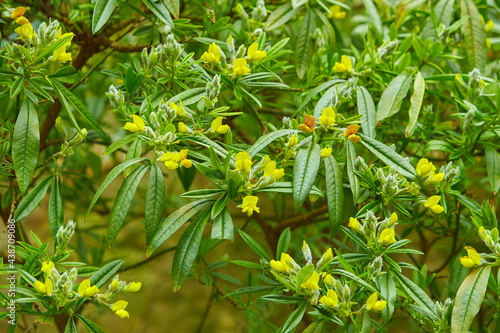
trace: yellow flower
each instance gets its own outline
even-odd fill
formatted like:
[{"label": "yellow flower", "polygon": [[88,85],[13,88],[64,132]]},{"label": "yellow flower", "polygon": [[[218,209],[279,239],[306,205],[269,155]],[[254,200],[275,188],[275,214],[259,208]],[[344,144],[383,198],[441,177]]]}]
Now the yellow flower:
[{"label": "yellow flower", "polygon": [[192,161],[188,159],[187,158],[188,151],[189,150],[185,149],[177,153],[175,152],[167,152],[162,155],[159,161],[163,161],[165,165],[168,169],[173,170],[177,169],[179,164],[180,164],[184,167],[189,168],[192,166]]},{"label": "yellow flower", "polygon": [[276,181],[283,177],[284,173],[284,169],[276,169],[276,162],[274,161],[268,162],[264,170],[264,177],[268,178],[266,177],[272,176],[272,180],[275,181]]},{"label": "yellow flower", "polygon": [[332,148],[330,147],[326,147],[322,149],[320,153],[321,158],[326,158],[330,156],[332,152]]},{"label": "yellow flower", "polygon": [[258,43],[253,43],[248,49],[247,53],[248,59],[248,60],[253,61],[258,61],[266,57],[266,51],[262,51],[258,50]]},{"label": "yellow flower", "polygon": [[317,272],[315,271],[314,271],[307,281],[303,282],[300,287],[301,287],[310,291],[311,292],[315,290],[319,289],[318,282],[319,284],[319,276]]},{"label": "yellow flower", "polygon": [[[65,38],[67,36],[71,35],[73,38],[74,34],[72,33],[66,33],[62,34],[62,30],[61,27],[59,27],[57,35],[57,38],[60,39]],[[70,46],[72,38],[68,41],[68,42],[63,45],[65,46]]]},{"label": "yellow flower", "polygon": [[488,22],[486,24],[485,28],[485,32],[489,32],[493,30],[494,26],[494,22],[492,20],[488,20]]},{"label": "yellow flower", "polygon": [[142,283],[140,282],[131,282],[127,287],[125,291],[128,292],[136,292],[140,290],[141,289]]},{"label": "yellow flower", "polygon": [[459,258],[460,262],[464,267],[469,267],[467,268],[473,267],[479,265],[481,265],[481,258],[477,251],[472,247],[468,246],[465,247],[465,248],[467,252],[468,256],[461,257]]},{"label": "yellow flower", "polygon": [[178,125],[178,131],[182,133],[188,133],[188,129],[186,125],[182,122],[179,122]]},{"label": "yellow flower", "polygon": [[128,302],[127,302],[123,300],[119,300],[114,303],[111,308],[120,318],[129,318],[129,313],[124,309],[128,306]]},{"label": "yellow flower", "polygon": [[359,232],[361,229],[360,225],[357,219],[358,218],[355,218],[351,217],[348,224],[348,227],[354,230]]},{"label": "yellow flower", "polygon": [[327,294],[326,296],[322,296],[319,300],[320,304],[322,304],[324,308],[325,307],[329,308],[330,307],[337,307],[338,303],[338,297],[335,291],[331,289],[328,289]]},{"label": "yellow flower", "polygon": [[242,212],[244,213],[246,212],[248,216],[252,215],[254,211],[260,214],[260,210],[258,206],[257,208],[257,203],[259,199],[257,196],[245,196],[241,205],[237,206],[241,208],[242,208]]},{"label": "yellow flower", "polygon": [[287,272],[287,270],[281,261],[271,260],[270,264],[271,264],[272,269],[273,269],[278,272]]},{"label": "yellow flower", "polygon": [[430,180],[431,180],[431,182],[435,183],[440,182],[444,180],[444,175],[445,177],[444,173],[441,172],[441,173],[436,174],[432,176]]},{"label": "yellow flower", "polygon": [[330,247],[324,254],[322,260],[324,263],[329,262],[332,258],[333,260],[333,255],[332,250]]},{"label": "yellow flower", "polygon": [[395,212],[391,214],[390,219],[390,224],[391,226],[395,225],[398,221],[398,216]]},{"label": "yellow flower", "polygon": [[204,52],[202,56],[201,55],[201,59],[205,60],[208,63],[216,63],[220,62],[221,52],[219,47],[214,43],[212,43],[209,47],[208,52]]},{"label": "yellow flower", "polygon": [[307,114],[304,116],[304,120],[303,124],[298,125],[298,129],[299,129],[306,133],[310,133],[314,132],[316,120],[315,117]]},{"label": "yellow flower", "polygon": [[298,144],[298,140],[296,135],[294,134],[293,133],[289,140],[288,145],[289,148],[292,148]]},{"label": "yellow flower", "polygon": [[239,152],[238,154],[237,152],[235,159],[235,163],[236,171],[244,172],[245,173],[249,173],[251,169],[251,167],[253,163],[250,156],[247,152]]},{"label": "yellow flower", "polygon": [[333,287],[334,286],[335,280],[331,275],[332,274],[326,274],[324,271],[323,273],[323,282],[329,286]]},{"label": "yellow flower", "polygon": [[118,278],[115,278],[110,285],[110,289],[113,290],[117,290],[119,286],[119,282]]},{"label": "yellow flower", "polygon": [[438,204],[441,198],[441,196],[436,195],[430,197],[426,200],[425,207],[430,209],[433,213],[438,214],[442,213],[444,211],[444,207]]},{"label": "yellow flower", "polygon": [[176,161],[180,163],[183,167],[188,168],[190,168],[192,165],[192,161],[188,159],[187,160],[188,149],[183,149],[185,150],[181,150],[177,155]]},{"label": "yellow flower", "polygon": [[211,124],[211,130],[213,133],[224,134],[229,130],[229,126],[227,124],[223,125],[222,124],[223,117],[218,117],[214,119]]},{"label": "yellow flower", "polygon": [[247,67],[247,63],[246,59],[242,58],[239,58],[235,60],[233,64],[233,75],[236,75],[243,76],[249,73],[250,71],[251,70]]},{"label": "yellow flower", "polygon": [[51,271],[55,266],[53,262],[51,261],[48,262],[48,263],[44,261],[42,264],[42,266],[41,271],[48,275],[49,276],[51,275]]},{"label": "yellow flower", "polygon": [[36,281],[34,285],[35,288],[39,293],[46,294],[50,296],[52,294],[53,288],[53,284],[50,278],[46,278],[45,281],[45,283],[39,282],[41,281]]},{"label": "yellow flower", "polygon": [[182,117],[186,116],[186,112],[183,107],[182,102],[182,100],[179,100],[179,106],[177,106],[174,102],[170,102],[169,106],[171,110],[173,110],[175,111],[177,115]]},{"label": "yellow flower", "polygon": [[80,297],[91,297],[98,293],[99,291],[98,287],[95,285],[91,286],[91,283],[89,279],[84,279],[80,284],[78,290]]},{"label": "yellow flower", "polygon": [[341,20],[345,18],[346,17],[346,13],[345,11],[341,11],[341,7],[338,5],[333,5],[335,6],[331,6],[329,11],[328,16],[330,18]]},{"label": "yellow flower", "polygon": [[31,24],[27,19],[23,17],[19,17],[16,21],[16,23],[18,23],[22,25],[14,30],[14,31],[19,34],[21,39],[27,40],[31,40],[33,36],[33,28]]},{"label": "yellow flower", "polygon": [[62,46],[54,51],[53,53],[52,60],[54,61],[58,61],[62,63],[69,61],[73,60],[72,59],[71,53],[67,53],[66,50],[66,46]]},{"label": "yellow flower", "polygon": [[350,57],[343,55],[341,57],[341,62],[336,62],[333,68],[333,70],[340,72],[352,72],[352,61]]},{"label": "yellow flower", "polygon": [[486,43],[487,49],[490,49],[491,47],[491,39],[490,38],[486,38]]},{"label": "yellow flower", "polygon": [[131,117],[133,118],[133,122],[128,122],[125,124],[124,129],[125,129],[132,132],[140,132],[144,131],[145,127],[145,123],[143,119],[140,116],[134,115]]},{"label": "yellow flower", "polygon": [[271,260],[271,267],[278,272],[290,273],[292,266],[291,260],[292,261],[291,257],[286,253],[281,253],[281,257],[280,260],[281,261]]},{"label": "yellow flower", "polygon": [[23,16],[27,9],[24,7],[16,7],[13,11],[10,17],[13,19],[18,18]]},{"label": "yellow flower", "polygon": [[423,158],[418,161],[416,169],[417,175],[423,178],[427,177],[432,175],[436,169],[432,162],[429,162],[427,158]]},{"label": "yellow flower", "polygon": [[385,228],[380,234],[380,242],[384,245],[389,245],[396,242],[394,229],[390,228]]},{"label": "yellow flower", "polygon": [[367,300],[367,304],[366,302],[367,308],[368,310],[381,311],[385,309],[387,305],[386,301],[380,300],[378,300],[378,295],[375,291]]},{"label": "yellow flower", "polygon": [[330,127],[334,126],[335,122],[335,111],[330,107],[325,107],[327,108],[323,108],[321,115],[318,120],[320,124],[326,127]]}]

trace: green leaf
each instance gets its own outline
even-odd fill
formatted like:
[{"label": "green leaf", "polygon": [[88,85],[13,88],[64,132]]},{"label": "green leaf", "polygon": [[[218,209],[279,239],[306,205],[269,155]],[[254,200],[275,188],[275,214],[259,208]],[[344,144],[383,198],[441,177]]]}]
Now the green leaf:
[{"label": "green leaf", "polygon": [[13,164],[21,194],[24,194],[29,186],[33,174],[35,169],[38,157],[40,145],[39,123],[36,111],[32,103],[24,100],[17,118],[13,133],[12,144],[12,156]]},{"label": "green leaf", "polygon": [[373,153],[381,160],[388,165],[394,167],[395,170],[402,175],[413,180],[416,176],[416,172],[413,166],[404,158],[396,152],[387,146],[380,142],[376,140],[370,138],[362,134],[358,134],[362,139],[362,144],[366,147]]},{"label": "green leaf", "polygon": [[137,134],[129,134],[115,141],[105,149],[103,153],[102,152],[101,157],[108,155],[115,151],[119,149],[123,146],[133,141],[137,138]]},{"label": "green leaf", "polygon": [[384,324],[388,323],[392,316],[394,312],[395,303],[397,294],[396,291],[397,290],[394,281],[393,273],[389,270],[384,274],[377,276],[377,284],[380,290],[380,294],[383,296],[387,303],[387,307],[382,311],[382,318]]},{"label": "green leaf", "polygon": [[332,105],[332,99],[334,94],[337,94],[337,90],[335,85],[326,91],[316,104],[314,110],[314,117],[315,117],[317,121],[321,115],[323,109]]},{"label": "green leaf", "polygon": [[94,196],[87,211],[86,218],[89,216],[90,212],[95,204],[106,188],[110,185],[112,181],[128,167],[133,165],[145,161],[149,161],[144,158],[138,158],[136,159],[130,160],[122,163],[112,169],[111,171],[106,177],[102,184]]},{"label": "green leaf", "polygon": [[298,211],[309,194],[316,178],[320,163],[320,153],[321,149],[319,145],[314,143],[311,143],[305,147],[300,148],[297,153],[293,170],[294,179],[293,180],[293,195],[295,211]]},{"label": "green leaf", "polygon": [[19,204],[16,210],[14,215],[14,219],[17,223],[24,219],[31,214],[40,203],[44,197],[52,180],[53,176],[49,176],[43,180],[32,189],[23,199]]},{"label": "green leaf", "polygon": [[345,270],[339,269],[334,269],[330,272],[333,274],[336,274],[344,276],[356,282],[360,285],[364,287],[368,290],[372,292],[378,292],[378,290],[368,283],[356,275],[352,273]]},{"label": "green leaf", "polygon": [[434,320],[439,320],[435,312],[435,304],[423,290],[413,282],[397,271],[393,271],[394,274],[400,285],[405,291],[425,312],[430,318]]},{"label": "green leaf", "polygon": [[315,29],[315,17],[312,10],[310,8],[306,13],[302,22],[299,33],[297,37],[295,55],[295,66],[298,77],[301,79],[303,78],[307,71],[311,62],[314,53],[313,44],[313,40],[312,35]]},{"label": "green leaf", "polygon": [[414,128],[416,124],[421,108],[425,91],[425,83],[424,79],[422,75],[419,70],[416,76],[414,84],[414,91],[411,97],[411,105],[409,111],[409,121],[406,127],[405,132],[406,137],[410,137],[413,133]]},{"label": "green leaf", "polygon": [[294,17],[298,12],[300,8],[294,9],[293,8],[291,3],[288,3],[274,10],[268,18],[265,24],[265,31],[269,31],[277,28],[284,24]]},{"label": "green leaf", "polygon": [[68,319],[68,321],[65,328],[64,333],[77,333],[77,329],[75,323],[72,316]]},{"label": "green leaf", "polygon": [[92,19],[92,34],[96,33],[104,26],[111,16],[115,8],[116,4],[116,0],[97,0],[95,5],[93,14]]},{"label": "green leaf", "polygon": [[269,256],[267,254],[260,244],[256,241],[249,235],[243,231],[239,229],[238,230],[238,231],[243,240],[261,257],[267,261],[269,262],[270,260]]},{"label": "green leaf", "polygon": [[165,184],[162,172],[159,166],[155,163],[152,167],[150,173],[145,205],[145,220],[146,240],[146,244],[150,243],[161,221],[164,208],[165,198]]},{"label": "green leaf", "polygon": [[342,173],[334,157],[332,155],[324,159],[325,169],[325,174],[327,198],[329,220],[330,222],[330,234],[333,235],[338,229],[342,223],[343,217],[344,195],[343,182]]},{"label": "green leaf", "polygon": [[65,66],[60,69],[55,73],[48,76],[49,78],[58,80],[58,81],[66,83],[75,83],[78,79],[78,73],[76,69],[72,66]]},{"label": "green leaf", "polygon": [[174,291],[176,294],[181,287],[184,281],[187,277],[196,258],[202,238],[204,228],[210,216],[210,212],[206,210],[205,214],[196,220],[190,223],[178,242],[173,260],[172,269],[172,276]]},{"label": "green leaf", "polygon": [[10,89],[10,99],[13,100],[21,91],[24,87],[24,77],[22,76],[18,76],[12,85]]},{"label": "green leaf", "polygon": [[36,57],[35,64],[37,64],[41,63],[44,59],[44,58],[50,54],[55,50],[63,46],[67,43],[71,41],[74,35],[73,33],[69,33],[71,34],[63,38],[59,39],[54,43],[47,47],[43,49],[43,51]]},{"label": "green leaf", "polygon": [[[293,192],[293,183],[291,182],[276,182],[274,183],[269,185],[256,191],[254,191],[255,193],[264,192],[271,192],[275,193],[292,194]],[[318,197],[323,197],[323,193],[315,186],[313,185],[309,194],[309,195],[320,196]]]},{"label": "green leaf", "polygon": [[64,223],[64,214],[62,200],[62,196],[60,186],[60,177],[57,175],[52,186],[49,200],[48,213],[49,224],[52,236],[54,240],[56,240],[56,236],[59,229]]},{"label": "green leaf", "polygon": [[368,16],[373,27],[375,28],[379,35],[383,34],[382,22],[377,9],[375,5],[372,0],[362,0]]},{"label": "green leaf", "polygon": [[315,270],[313,264],[309,264],[301,268],[299,272],[297,274],[296,280],[296,284],[297,288],[300,288],[302,284],[310,278]]},{"label": "green leaf", "polygon": [[468,60],[467,64],[469,64],[469,70],[476,68],[480,69],[482,73],[484,73],[486,62],[486,36],[480,15],[473,1],[471,0],[460,0],[461,18],[469,18],[462,27],[462,32],[464,35],[464,44]]},{"label": "green leaf", "polygon": [[91,285],[95,285],[99,288],[100,288],[112,278],[118,271],[124,262],[121,260],[116,260],[106,265],[105,265],[96,272],[89,278],[91,283]]},{"label": "green leaf", "polygon": [[310,91],[309,92],[304,99],[302,103],[296,110],[294,113],[294,115],[302,112],[310,101],[320,92],[329,89],[332,85],[345,82],[345,80],[339,79],[334,79],[323,83]]},{"label": "green leaf", "polygon": [[154,15],[160,19],[164,24],[166,24],[172,28],[174,28],[174,25],[169,13],[167,9],[162,1],[146,0],[142,0],[143,3],[152,11]]},{"label": "green leaf", "polygon": [[379,122],[392,115],[396,113],[400,110],[401,106],[403,100],[406,96],[410,86],[412,78],[412,76],[406,73],[402,73],[392,80],[384,91],[379,102],[377,112],[377,121]]},{"label": "green leaf", "polygon": [[179,14],[180,10],[179,0],[164,0],[164,3],[167,8],[172,15],[176,18],[179,18]]},{"label": "green leaf", "polygon": [[293,332],[295,329],[300,323],[301,322],[308,304],[309,303],[305,301],[300,303],[299,307],[290,314],[285,322],[281,331],[282,333],[286,333]]},{"label": "green leaf", "polygon": [[76,313],[73,315],[80,319],[81,323],[82,322],[89,333],[104,333],[106,332],[94,323],[88,319],[77,313]]},{"label": "green leaf", "polygon": [[498,192],[500,188],[500,154],[497,149],[492,146],[488,145],[484,145],[485,151],[487,172],[492,189],[494,193]]},{"label": "green leaf", "polygon": [[[449,27],[452,17],[453,7],[455,0],[440,0],[434,8],[435,16],[436,14],[436,19],[437,27],[442,24],[446,27]],[[424,41],[429,38],[434,41],[436,38],[436,29],[433,24],[432,20],[429,18],[423,30],[421,39]]]},{"label": "green leaf", "polygon": [[361,125],[364,134],[373,139],[376,137],[376,132],[375,128],[377,123],[375,106],[372,98],[370,94],[367,89],[361,86],[357,92],[357,99],[358,113],[362,116],[361,121],[362,121]]},{"label": "green leaf", "polygon": [[233,241],[234,239],[234,228],[230,212],[225,206],[221,213],[217,215],[217,216],[213,221],[211,236],[212,239],[225,239]]},{"label": "green leaf", "polygon": [[111,212],[110,217],[107,235],[107,241],[108,247],[112,245],[117,235],[122,227],[131,204],[137,188],[142,178],[148,169],[150,165],[141,165],[130,174],[123,182],[118,192]]},{"label": "green leaf", "polygon": [[147,248],[146,255],[148,257],[161,245],[176,231],[185,223],[189,220],[203,208],[209,203],[213,202],[213,200],[205,199],[192,202],[180,208],[171,214],[165,219],[161,223],[153,237]]},{"label": "green leaf", "polygon": [[201,189],[199,190],[195,190],[191,191],[181,194],[181,197],[185,198],[196,199],[204,199],[216,196],[221,194],[225,192],[224,190],[220,189]]},{"label": "green leaf", "polygon": [[357,203],[360,188],[359,181],[355,172],[355,166],[356,154],[354,146],[352,142],[349,139],[346,143],[346,164],[347,172],[353,198],[354,203]]},{"label": "green leaf", "polygon": [[252,157],[254,156],[263,149],[265,148],[271,143],[275,140],[281,137],[294,133],[296,131],[289,129],[283,129],[276,131],[272,132],[260,137],[259,138],[252,146],[247,149],[247,153]]},{"label": "green leaf", "polygon": [[276,256],[279,260],[281,258],[281,254],[287,252],[290,243],[291,237],[291,231],[289,227],[287,227],[281,234],[277,245]]},{"label": "green leaf", "polygon": [[473,270],[462,283],[457,293],[453,308],[451,320],[451,326],[452,332],[461,333],[468,333],[474,318],[480,309],[488,286],[488,282],[491,270],[491,264],[486,266],[478,267]]},{"label": "green leaf", "polygon": [[224,193],[214,204],[212,207],[211,212],[211,218],[213,219],[217,217],[226,206],[226,205],[228,198],[227,193]]},{"label": "green leaf", "polygon": [[[98,121],[94,117],[83,103],[69,90],[60,83],[52,79],[51,83],[55,90],[57,94],[60,98],[62,94],[64,97],[78,112],[91,126],[106,143],[110,143],[110,139],[106,132],[105,133]],[[69,108],[67,111],[70,112]]]},{"label": "green leaf", "polygon": [[167,105],[171,102],[178,104],[181,99],[182,101],[183,106],[188,106],[195,103],[198,103],[201,98],[202,97],[206,95],[206,91],[205,88],[194,88],[192,89],[186,90],[171,98],[167,101]]}]

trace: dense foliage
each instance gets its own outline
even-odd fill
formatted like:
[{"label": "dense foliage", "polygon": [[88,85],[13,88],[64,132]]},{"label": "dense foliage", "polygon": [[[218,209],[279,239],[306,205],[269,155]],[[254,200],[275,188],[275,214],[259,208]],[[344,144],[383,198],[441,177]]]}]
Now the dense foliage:
[{"label": "dense foliage", "polygon": [[[2,42],[0,53],[1,116],[0,121],[0,213],[6,227],[1,273],[8,278],[0,295],[1,316],[10,332],[31,330],[26,321],[50,325],[60,332],[76,332],[79,325],[91,332],[103,332],[98,321],[84,316],[83,307],[97,306],[105,317],[115,316],[133,321],[135,313],[127,311],[127,294],[146,288],[169,288],[160,280],[153,286],[122,280],[137,265],[165,265],[161,256],[175,250],[171,270],[173,293],[183,293],[186,279],[195,279],[211,288],[211,299],[262,317],[254,332],[340,332],[401,331],[391,318],[418,332],[499,332],[500,252],[497,193],[500,187],[500,61],[500,1],[452,0],[428,1],[371,0],[213,1],[145,0],[3,1]],[[118,259],[105,255],[110,248],[120,249],[125,225],[141,224],[146,260],[137,264],[128,263],[126,250]],[[35,235],[28,222],[44,211],[46,235]],[[230,249],[242,242],[249,253],[231,251],[214,261],[211,255],[220,245]],[[289,317],[268,318],[263,313],[270,302],[277,303]],[[105,221],[105,228],[85,228],[85,220]],[[246,272],[246,282],[232,272]],[[165,245],[175,237],[174,248]]]}]

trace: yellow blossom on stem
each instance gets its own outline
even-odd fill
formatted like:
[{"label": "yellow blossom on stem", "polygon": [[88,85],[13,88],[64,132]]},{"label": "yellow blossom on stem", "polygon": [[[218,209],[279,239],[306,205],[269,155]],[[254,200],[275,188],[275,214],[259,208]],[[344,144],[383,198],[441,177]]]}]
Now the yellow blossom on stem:
[{"label": "yellow blossom on stem", "polygon": [[331,156],[332,150],[332,148],[330,147],[326,147],[322,149],[321,149],[320,153],[320,157],[322,158],[326,158],[330,156]]},{"label": "yellow blossom on stem", "polygon": [[239,58],[235,60],[233,64],[233,75],[243,76],[249,73],[250,71],[250,69],[248,68],[246,59],[242,58]]},{"label": "yellow blossom on stem", "polygon": [[55,266],[53,262],[51,261],[48,262],[48,263],[44,261],[42,264],[42,266],[41,271],[48,275],[49,276],[51,275],[51,271]]},{"label": "yellow blossom on stem", "polygon": [[182,102],[182,100],[179,100],[179,105],[177,105],[173,102],[170,102],[169,106],[171,110],[173,110],[175,111],[177,115],[182,117],[186,116],[186,112],[183,107]]},{"label": "yellow blossom on stem", "polygon": [[111,308],[120,318],[129,318],[129,313],[124,309],[128,306],[128,302],[127,302],[123,300],[119,300],[114,303],[113,304]]},{"label": "yellow blossom on stem", "polygon": [[98,293],[99,291],[98,287],[95,285],[91,286],[91,283],[89,279],[84,279],[80,284],[78,290],[80,297],[91,297]]},{"label": "yellow blossom on stem", "polygon": [[418,161],[416,169],[417,175],[423,178],[427,177],[432,175],[436,169],[436,168],[431,161],[430,163],[427,158],[423,158]]},{"label": "yellow blossom on stem", "polygon": [[51,279],[50,278],[46,278],[45,283],[43,283],[39,281],[35,281],[34,287],[39,293],[46,294],[50,296],[52,294],[53,288],[53,284]]},{"label": "yellow blossom on stem", "polygon": [[329,289],[327,290],[327,294],[326,296],[322,296],[319,300],[319,303],[324,307],[328,308],[337,307],[338,303],[338,297],[335,291],[331,289]]},{"label": "yellow blossom on stem", "polygon": [[288,145],[289,148],[292,148],[298,144],[298,140],[296,135],[294,134],[292,134],[287,145]]},{"label": "yellow blossom on stem", "polygon": [[333,260],[333,253],[331,248],[328,248],[328,249],[324,254],[322,258],[322,262],[324,263],[329,262],[332,258]]},{"label": "yellow blossom on stem", "polygon": [[258,43],[252,43],[248,49],[247,54],[248,60],[253,61],[257,61],[262,59],[267,56],[266,51],[262,51],[258,50]]},{"label": "yellow blossom on stem", "polygon": [[433,213],[438,214],[442,213],[444,211],[444,207],[438,204],[441,198],[441,196],[436,195],[430,197],[426,200],[425,207],[430,209]]},{"label": "yellow blossom on stem", "polygon": [[467,252],[467,256],[461,257],[459,259],[461,264],[465,267],[470,268],[472,267],[481,265],[481,258],[477,251],[472,247],[468,246],[465,247],[465,248]]},{"label": "yellow blossom on stem", "polygon": [[31,24],[25,17],[20,17],[16,19],[16,23],[20,24],[22,25],[14,30],[14,31],[19,34],[21,39],[27,40],[31,40],[34,34],[32,25]]},{"label": "yellow blossom on stem", "polygon": [[394,229],[390,228],[387,228],[381,231],[379,238],[380,238],[380,242],[384,245],[389,245],[396,242]]},{"label": "yellow blossom on stem", "polygon": [[245,173],[249,173],[251,169],[252,164],[253,164],[252,160],[250,156],[247,152],[240,152],[236,154],[235,159],[235,163],[236,171],[244,172]]},{"label": "yellow blossom on stem", "polygon": [[338,5],[333,5],[335,6],[331,6],[329,10],[328,17],[331,18],[335,19],[340,20],[344,19],[346,16],[346,12],[341,10],[341,7]]},{"label": "yellow blossom on stem", "polygon": [[186,168],[190,168],[191,167],[193,162],[191,160],[187,159],[188,149],[185,149],[178,152],[176,160],[178,162],[184,167]]},{"label": "yellow blossom on stem", "polygon": [[304,121],[303,124],[298,125],[298,129],[299,129],[306,133],[310,133],[314,132],[316,121],[315,117],[311,115],[306,114],[304,117]]},{"label": "yellow blossom on stem", "polygon": [[367,303],[366,304],[368,310],[372,310],[380,312],[381,311],[385,309],[387,305],[386,301],[380,300],[378,300],[378,294],[375,292],[367,299]]},{"label": "yellow blossom on stem", "polygon": [[[66,33],[62,34],[62,30],[61,27],[59,27],[57,35],[57,38],[60,39],[64,38],[71,35],[73,38],[74,34],[72,33]],[[69,41],[64,44],[64,46],[70,46],[72,38]]]},{"label": "yellow blossom on stem", "polygon": [[53,61],[58,61],[62,63],[69,61],[73,60],[72,59],[71,53],[67,53],[66,50],[66,46],[61,46],[61,47],[55,50],[54,50],[52,58]]},{"label": "yellow blossom on stem", "polygon": [[318,120],[320,124],[326,127],[330,127],[334,126],[335,122],[335,111],[330,107],[325,107],[327,108],[323,108],[321,115]]},{"label": "yellow blossom on stem", "polygon": [[223,125],[222,124],[223,117],[218,117],[214,119],[211,124],[211,130],[213,133],[224,134],[229,130],[229,126],[227,124]]},{"label": "yellow blossom on stem", "polygon": [[355,218],[351,217],[348,224],[348,227],[354,230],[359,232],[361,229],[360,225],[357,219],[358,218]]},{"label": "yellow blossom on stem", "polygon": [[488,20],[488,21],[485,26],[485,32],[489,32],[493,30],[494,26],[494,22],[492,20]]},{"label": "yellow blossom on stem", "polygon": [[292,267],[291,262],[291,257],[286,253],[281,253],[281,257],[279,261],[273,260],[271,260],[271,267],[278,272],[290,273]]},{"label": "yellow blossom on stem", "polygon": [[395,225],[398,221],[398,215],[394,212],[393,212],[390,217],[390,224],[391,226]]},{"label": "yellow blossom on stem", "polygon": [[276,181],[283,177],[284,173],[284,168],[276,169],[276,162],[274,161],[272,161],[268,163],[267,164],[264,170],[264,177],[268,178],[266,177],[272,176],[272,180],[275,181]]},{"label": "yellow blossom on stem", "polygon": [[131,117],[133,118],[133,122],[128,122],[125,124],[124,129],[125,129],[132,132],[140,132],[144,131],[145,127],[145,123],[143,119],[140,116],[134,115]]},{"label": "yellow blossom on stem", "polygon": [[23,16],[27,9],[24,7],[16,7],[12,12],[10,17],[13,19],[15,19]]},{"label": "yellow blossom on stem", "polygon": [[337,71],[338,72],[352,72],[352,61],[350,57],[343,55],[341,57],[341,62],[336,62],[333,68],[333,70]]},{"label": "yellow blossom on stem", "polygon": [[136,292],[140,290],[142,286],[142,283],[140,282],[131,282],[127,287],[125,291],[128,292]]},{"label": "yellow blossom on stem", "polygon": [[190,168],[191,167],[193,162],[187,158],[188,151],[189,150],[185,149],[178,152],[167,152],[162,155],[159,161],[163,161],[165,165],[168,169],[173,170],[177,169],[179,164],[184,167],[186,168]]},{"label": "yellow blossom on stem", "polygon": [[430,180],[432,181],[430,182],[436,183],[440,182],[444,180],[444,175],[445,177],[444,173],[441,172],[441,173],[436,174],[432,176]]},{"label": "yellow blossom on stem", "polygon": [[208,63],[218,63],[220,62],[221,52],[219,47],[214,43],[212,43],[209,47],[208,52],[204,52],[200,59],[202,59]]},{"label": "yellow blossom on stem", "polygon": [[245,196],[241,205],[240,205],[236,207],[242,208],[242,213],[247,213],[248,217],[252,215],[254,211],[260,214],[260,210],[258,206],[257,208],[257,204],[259,199],[257,196]]},{"label": "yellow blossom on stem", "polygon": [[178,125],[178,131],[182,133],[188,133],[188,129],[186,125],[182,122],[179,122]]},{"label": "yellow blossom on stem", "polygon": [[310,291],[311,292],[313,292],[315,290],[319,289],[318,282],[319,284],[319,276],[317,272],[315,271],[314,271],[307,281],[303,282],[300,287],[301,287]]}]

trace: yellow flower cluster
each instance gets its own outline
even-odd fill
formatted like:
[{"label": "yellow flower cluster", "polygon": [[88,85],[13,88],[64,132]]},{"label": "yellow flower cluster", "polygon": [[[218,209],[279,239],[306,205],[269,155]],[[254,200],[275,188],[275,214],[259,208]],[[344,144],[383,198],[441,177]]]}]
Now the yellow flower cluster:
[{"label": "yellow flower cluster", "polygon": [[472,247],[470,246],[466,246],[465,249],[467,252],[467,256],[461,257],[459,259],[461,264],[465,267],[469,268],[481,265],[481,258],[477,251]]},{"label": "yellow flower cluster", "polygon": [[145,123],[143,119],[140,116],[134,115],[131,117],[133,118],[133,122],[128,122],[124,125],[124,129],[134,133],[136,132],[140,132],[144,131],[145,127]]},{"label": "yellow flower cluster", "polygon": [[266,178],[271,176],[273,182],[278,180],[283,177],[284,173],[284,169],[283,168],[277,169],[276,166],[276,161],[272,161],[268,162],[264,170],[264,177],[266,177]]},{"label": "yellow flower cluster", "polygon": [[98,293],[99,291],[98,287],[95,285],[91,286],[91,283],[89,279],[84,279],[80,284],[78,288],[78,292],[81,298],[82,297],[92,297]]},{"label": "yellow flower cluster", "polygon": [[353,67],[351,58],[345,55],[342,55],[341,58],[341,62],[336,62],[333,68],[335,71],[343,73],[346,72],[350,73],[351,72]]},{"label": "yellow flower cluster", "polygon": [[248,60],[253,61],[257,61],[261,60],[266,57],[267,54],[266,51],[260,50],[258,48],[258,43],[252,43],[248,49],[247,54]]},{"label": "yellow flower cluster", "polygon": [[214,43],[212,43],[209,47],[208,52],[204,52],[202,56],[200,58],[208,63],[218,63],[220,62],[221,52],[219,47]]},{"label": "yellow flower cluster", "polygon": [[378,295],[375,291],[367,300],[366,305],[368,310],[372,310],[380,312],[380,311],[384,310],[387,306],[387,305],[386,301],[380,300],[378,299]]},{"label": "yellow flower cluster", "polygon": [[327,14],[329,18],[340,20],[344,19],[346,16],[346,12],[341,10],[341,7],[338,5],[333,5],[335,6],[331,6],[329,10],[329,13]]},{"label": "yellow flower cluster", "polygon": [[185,149],[178,152],[167,152],[162,155],[160,159],[162,161],[164,161],[165,167],[166,167],[171,170],[174,170],[178,168],[179,164],[184,167],[186,168],[190,168],[193,164],[192,160],[187,159],[188,150],[186,149]]},{"label": "yellow flower cluster", "polygon": [[224,134],[229,130],[229,125],[225,124],[226,125],[222,125],[222,123],[223,117],[218,117],[214,119],[211,124],[211,130],[213,133]]},{"label": "yellow flower cluster", "polygon": [[[69,61],[72,59],[71,53],[66,53],[66,48],[71,45],[71,40],[70,40],[62,46],[57,49],[53,52],[52,60],[54,61],[58,61],[62,63]],[[64,38],[68,36],[73,36],[73,34],[72,33],[68,33],[62,34],[62,32],[61,28],[58,29],[57,38],[59,39]]]},{"label": "yellow flower cluster", "polygon": [[273,269],[278,272],[283,273],[290,273],[291,269],[293,268],[292,259],[289,254],[285,253],[281,253],[281,257],[279,261],[273,260],[272,259],[270,263],[272,268]]},{"label": "yellow flower cluster", "polygon": [[442,213],[444,211],[444,207],[438,204],[442,196],[436,195],[428,198],[425,203],[425,207],[430,209],[433,213],[438,214]]},{"label": "yellow flower cluster", "polygon": [[431,183],[441,182],[444,178],[444,173],[441,173],[435,174],[436,167],[426,158],[421,158],[417,164],[416,171],[418,176],[420,176],[423,180],[433,182]]},{"label": "yellow flower cluster", "polygon": [[31,24],[28,19],[23,16],[26,12],[26,8],[24,7],[18,7],[13,10],[13,11],[10,18],[15,19],[16,24],[17,23],[21,25],[19,27],[15,29],[15,32],[21,36],[19,38],[30,41],[33,37],[34,32]]},{"label": "yellow flower cluster", "polygon": [[35,281],[35,282],[34,286],[37,291],[42,294],[46,294],[50,296],[52,294],[53,288],[53,284],[51,279],[50,278],[46,278],[45,281],[45,283],[43,283],[39,281]]},{"label": "yellow flower cluster", "polygon": [[328,289],[326,295],[321,297],[319,300],[319,302],[323,307],[328,308],[333,308],[338,306],[338,297],[337,293],[333,290],[332,289]]}]

